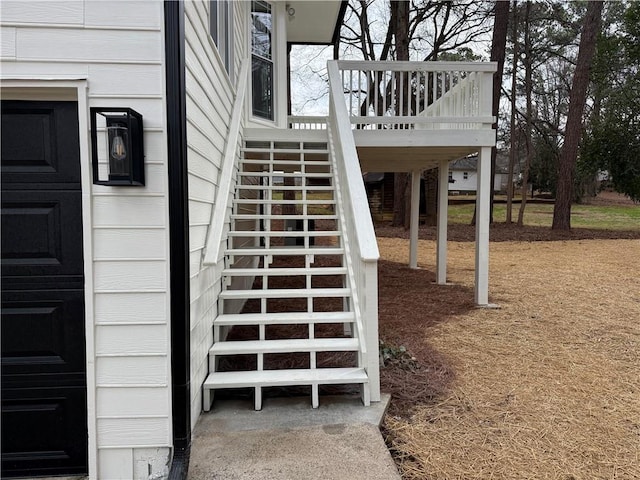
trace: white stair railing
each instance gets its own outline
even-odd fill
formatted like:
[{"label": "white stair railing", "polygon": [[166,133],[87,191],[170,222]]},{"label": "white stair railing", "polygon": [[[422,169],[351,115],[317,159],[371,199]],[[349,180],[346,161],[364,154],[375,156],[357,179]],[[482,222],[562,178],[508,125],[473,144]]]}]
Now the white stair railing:
[{"label": "white stair railing", "polygon": [[369,378],[370,397],[371,401],[380,401],[379,363],[378,352],[378,298],[377,265],[379,253],[371,216],[348,113],[344,100],[341,80],[336,61],[329,61],[328,65],[330,89],[330,107],[328,127],[330,153],[335,171],[337,204],[344,234],[344,245],[349,279],[353,294],[353,307],[356,317],[356,327],[362,344],[361,357]]},{"label": "white stair railing", "polygon": [[341,71],[341,93],[345,99],[351,123],[359,129],[402,128],[445,128],[449,129],[490,128],[494,121],[491,110],[492,78],[497,66],[496,62],[459,62],[337,61],[337,69]]},{"label": "white stair railing", "polygon": [[250,59],[245,59],[242,64],[238,80],[227,140],[224,150],[222,162],[222,168],[216,194],[215,202],[213,206],[206,239],[203,260],[204,265],[216,265],[221,258],[220,253],[222,238],[225,226],[229,224],[231,211],[231,198],[233,194],[232,182],[234,173],[237,169],[237,153],[239,146],[240,130],[244,104]]}]

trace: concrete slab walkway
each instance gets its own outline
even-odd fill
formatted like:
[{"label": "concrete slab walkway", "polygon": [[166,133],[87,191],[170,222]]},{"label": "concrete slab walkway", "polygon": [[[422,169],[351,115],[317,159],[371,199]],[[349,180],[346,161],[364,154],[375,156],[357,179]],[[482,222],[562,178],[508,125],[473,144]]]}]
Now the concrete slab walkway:
[{"label": "concrete slab walkway", "polygon": [[358,398],[322,397],[320,408],[314,410],[310,407],[308,398],[272,399],[265,401],[262,412],[252,411],[250,402],[218,401],[211,412],[202,415],[194,431],[188,476],[189,480],[343,480],[399,480],[400,476],[380,434],[379,425],[389,400],[387,394],[382,401],[363,408]]}]

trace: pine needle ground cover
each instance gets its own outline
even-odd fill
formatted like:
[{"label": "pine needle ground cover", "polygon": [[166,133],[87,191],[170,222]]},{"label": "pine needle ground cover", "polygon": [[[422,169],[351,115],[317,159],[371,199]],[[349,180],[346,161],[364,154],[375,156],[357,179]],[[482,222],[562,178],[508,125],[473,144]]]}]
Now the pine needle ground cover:
[{"label": "pine needle ground cover", "polygon": [[573,232],[565,236],[539,231],[526,241],[513,241],[512,228],[496,226],[490,254],[490,301],[499,305],[500,309],[478,309],[473,306],[474,244],[468,240],[474,231],[461,226],[460,240],[449,242],[448,279],[452,285],[435,286],[435,243],[428,231],[421,231],[418,271],[407,268],[408,243],[402,230],[378,228],[380,252],[380,336],[386,365],[381,369],[382,390],[392,394],[392,402],[383,426],[387,442],[404,479],[640,479],[640,225],[606,235]]}]

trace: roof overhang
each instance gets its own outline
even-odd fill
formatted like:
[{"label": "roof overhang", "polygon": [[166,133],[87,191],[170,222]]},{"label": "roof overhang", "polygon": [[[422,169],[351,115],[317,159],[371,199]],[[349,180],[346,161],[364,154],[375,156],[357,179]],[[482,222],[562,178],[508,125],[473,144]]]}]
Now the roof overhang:
[{"label": "roof overhang", "polygon": [[287,26],[287,42],[291,44],[334,44],[338,39],[348,1],[338,0],[291,0],[286,2],[287,8],[286,18]]}]

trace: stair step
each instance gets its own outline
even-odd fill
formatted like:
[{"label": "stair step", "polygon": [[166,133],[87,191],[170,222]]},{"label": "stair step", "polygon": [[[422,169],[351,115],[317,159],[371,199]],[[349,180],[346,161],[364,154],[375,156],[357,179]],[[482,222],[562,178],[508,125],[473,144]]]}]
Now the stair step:
[{"label": "stair step", "polygon": [[271,247],[269,248],[251,248],[229,249],[225,251],[225,254],[231,256],[254,255],[275,255],[282,256],[289,255],[293,256],[312,255],[340,255],[344,253],[344,249],[341,247],[312,247],[308,248],[300,247]]},{"label": "stair step", "polygon": [[329,172],[319,172],[315,173],[305,172],[307,173],[297,172],[290,173],[282,172],[254,171],[239,171],[238,175],[242,177],[271,177],[294,178],[298,179],[305,178],[333,178],[333,173]]},{"label": "stair step", "polygon": [[330,267],[302,268],[284,267],[282,268],[235,268],[223,269],[222,276],[292,276],[315,275],[343,275],[347,274],[347,267]]},{"label": "stair step", "polygon": [[246,204],[257,205],[261,204],[268,205],[266,204],[277,205],[336,205],[336,199],[324,199],[302,200],[275,200],[253,199],[235,199],[232,203],[239,204]]},{"label": "stair step", "polygon": [[[247,158],[243,158],[239,160],[240,165],[271,165],[269,164],[277,165],[281,165],[298,166],[302,165],[309,166],[328,166],[332,164],[328,160],[311,160],[301,159],[297,160],[261,159]],[[311,153],[323,153],[315,150]]]},{"label": "stair step", "polygon": [[237,220],[253,220],[260,219],[283,220],[334,220],[338,218],[336,214],[325,214],[303,215],[292,214],[292,215],[259,214],[232,214],[230,218]]},{"label": "stair step", "polygon": [[214,325],[223,326],[248,325],[283,325],[306,324],[335,323],[353,323],[356,315],[352,312],[282,312],[280,313],[231,314],[223,314],[218,316],[214,321]]},{"label": "stair step", "polygon": [[329,351],[334,352],[357,351],[359,346],[358,340],[354,338],[316,338],[310,339],[290,339],[268,340],[238,341],[228,341],[215,343],[209,351],[210,355],[258,354],[308,352],[314,352]]},{"label": "stair step", "polygon": [[228,232],[229,237],[268,237],[272,238],[274,237],[278,238],[283,237],[334,237],[332,236],[338,237],[342,235],[342,231],[330,230],[297,231],[272,230],[268,231],[255,230],[243,231],[236,230]]},{"label": "stair step", "polygon": [[262,298],[297,298],[346,297],[352,293],[350,288],[295,288],[293,289],[264,289],[242,290],[227,290],[223,291],[219,294],[219,298],[224,299],[239,299]]},{"label": "stair step", "polygon": [[277,186],[271,185],[268,186],[256,184],[252,184],[246,185],[239,184],[235,187],[238,189],[247,190],[273,190],[277,191],[290,190],[301,191],[299,190],[314,191],[333,191],[335,190],[334,186],[330,185],[321,185],[317,186],[307,185],[292,186],[288,185],[281,185]]},{"label": "stair step", "polygon": [[244,371],[216,372],[209,374],[203,385],[204,389],[254,387],[259,386],[282,386],[324,384],[363,384],[368,383],[368,378],[364,368],[350,368],[291,369],[279,370]]}]

